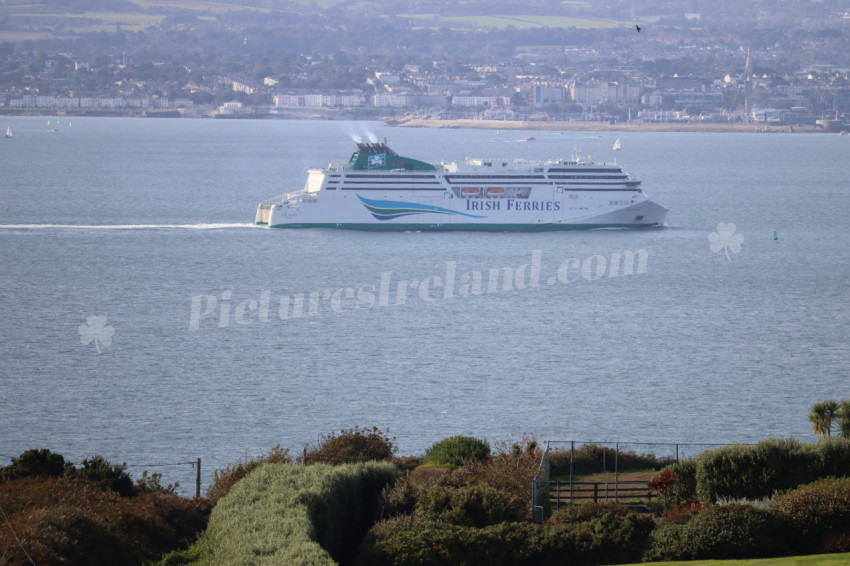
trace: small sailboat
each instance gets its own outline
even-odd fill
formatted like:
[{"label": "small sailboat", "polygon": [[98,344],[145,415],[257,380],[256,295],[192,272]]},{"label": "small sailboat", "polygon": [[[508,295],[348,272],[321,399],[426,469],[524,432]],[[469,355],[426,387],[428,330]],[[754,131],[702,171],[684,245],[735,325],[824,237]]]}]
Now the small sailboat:
[{"label": "small sailboat", "polygon": [[619,138],[617,138],[614,143],[612,149],[615,151],[619,151],[621,148],[621,143]]},{"label": "small sailboat", "polygon": [[11,138],[13,137],[11,127],[9,126],[6,131],[5,136],[7,138]]}]

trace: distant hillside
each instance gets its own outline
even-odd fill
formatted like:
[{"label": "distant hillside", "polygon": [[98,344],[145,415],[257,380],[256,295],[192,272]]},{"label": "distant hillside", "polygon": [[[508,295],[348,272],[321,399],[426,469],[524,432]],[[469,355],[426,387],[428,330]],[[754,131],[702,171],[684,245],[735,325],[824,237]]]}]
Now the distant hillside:
[{"label": "distant hillside", "polygon": [[[194,14],[212,20],[227,19],[230,26],[249,23],[229,20],[244,14],[289,14],[319,16],[341,23],[352,18],[381,25],[389,22],[402,27],[503,29],[509,26],[516,28],[600,28],[638,23],[655,28],[695,28],[712,30],[789,29],[846,29],[844,14],[850,14],[850,0],[677,0],[581,0],[566,2],[558,0],[391,0],[231,0],[4,0],[0,5],[0,29],[30,31],[61,28],[79,31],[98,31],[94,25],[129,26],[137,30],[153,24],[144,17]],[[134,21],[124,21],[114,14],[130,15],[138,14]]]}]

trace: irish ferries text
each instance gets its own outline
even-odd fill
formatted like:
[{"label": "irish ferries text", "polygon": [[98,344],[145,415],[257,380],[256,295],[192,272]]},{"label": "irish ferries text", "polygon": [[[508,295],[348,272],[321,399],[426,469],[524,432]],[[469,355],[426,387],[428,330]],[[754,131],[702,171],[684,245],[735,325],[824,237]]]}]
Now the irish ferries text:
[{"label": "irish ferries text", "polygon": [[487,211],[507,210],[522,211],[559,211],[561,203],[557,201],[533,201],[510,199],[500,200],[466,200],[466,210]]}]

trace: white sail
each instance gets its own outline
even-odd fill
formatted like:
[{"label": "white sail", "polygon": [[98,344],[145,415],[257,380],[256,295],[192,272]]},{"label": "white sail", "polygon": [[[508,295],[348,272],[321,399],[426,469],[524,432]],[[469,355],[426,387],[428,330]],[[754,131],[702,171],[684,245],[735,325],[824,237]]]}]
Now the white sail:
[{"label": "white sail", "polygon": [[12,131],[10,125],[7,129],[5,136],[7,138],[11,138],[12,136]]},{"label": "white sail", "polygon": [[619,137],[614,143],[612,150],[617,151],[621,149],[621,145]]}]

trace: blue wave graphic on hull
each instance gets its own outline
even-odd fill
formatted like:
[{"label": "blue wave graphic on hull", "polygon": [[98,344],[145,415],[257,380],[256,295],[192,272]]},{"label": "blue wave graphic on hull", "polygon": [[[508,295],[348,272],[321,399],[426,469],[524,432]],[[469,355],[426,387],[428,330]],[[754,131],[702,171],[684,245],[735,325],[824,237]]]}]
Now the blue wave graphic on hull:
[{"label": "blue wave graphic on hull", "polygon": [[378,200],[368,199],[357,194],[358,198],[363,204],[372,214],[375,219],[384,221],[411,215],[428,213],[437,214],[445,214],[469,217],[470,218],[487,218],[486,216],[474,215],[432,205],[399,201]]}]

